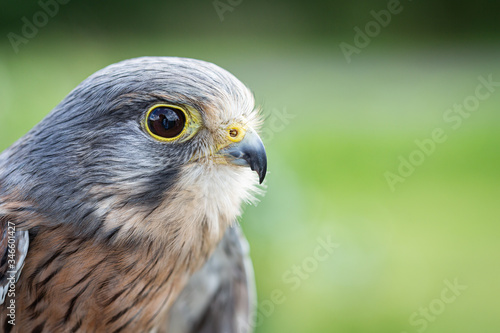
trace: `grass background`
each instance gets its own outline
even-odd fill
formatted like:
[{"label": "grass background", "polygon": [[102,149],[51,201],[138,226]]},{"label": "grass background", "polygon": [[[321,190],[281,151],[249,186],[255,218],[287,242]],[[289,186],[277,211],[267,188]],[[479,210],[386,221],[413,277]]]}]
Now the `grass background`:
[{"label": "grass background", "polygon": [[[447,281],[457,280],[468,288],[427,326],[425,332],[499,332],[500,217],[500,141],[499,126],[500,88],[487,99],[455,130],[443,120],[443,113],[475,92],[479,76],[492,75],[495,81],[500,81],[500,48],[481,38],[463,41],[428,37],[411,39],[397,37],[397,31],[389,27],[348,64],[337,46],[341,41],[352,42],[353,30],[332,38],[296,35],[209,33],[181,35],[157,33],[113,34],[87,32],[73,35],[60,29],[64,23],[45,28],[16,54],[5,37],[0,43],[0,150],[5,149],[44,117],[69,91],[90,74],[112,62],[143,55],[170,55],[192,57],[211,61],[231,71],[253,90],[266,115],[271,119],[279,112],[291,115],[287,124],[266,137],[270,173],[266,181],[267,192],[257,207],[248,207],[241,221],[251,245],[260,301],[270,300],[273,290],[280,289],[287,299],[265,315],[256,332],[417,332],[420,326],[410,325],[409,316],[439,299]],[[417,147],[413,141],[429,138],[434,128],[442,128],[448,137],[406,180],[391,191],[384,176],[385,171],[397,172],[400,156],[408,157]],[[340,246],[293,290],[283,279],[284,274],[314,254],[318,237],[329,238]],[[229,27],[235,26],[241,16],[248,18],[243,3],[228,15]],[[361,15],[348,28],[367,21]],[[206,13],[217,19],[216,11]],[[20,30],[20,20],[12,29]]]}]

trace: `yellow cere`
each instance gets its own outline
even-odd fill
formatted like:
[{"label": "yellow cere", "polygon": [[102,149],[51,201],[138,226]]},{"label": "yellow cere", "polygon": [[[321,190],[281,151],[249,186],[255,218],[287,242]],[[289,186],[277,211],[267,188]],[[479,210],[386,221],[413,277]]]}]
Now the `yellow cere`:
[{"label": "yellow cere", "polygon": [[239,142],[245,137],[246,131],[241,125],[237,124],[234,124],[227,128],[227,136],[230,141],[235,142]]}]

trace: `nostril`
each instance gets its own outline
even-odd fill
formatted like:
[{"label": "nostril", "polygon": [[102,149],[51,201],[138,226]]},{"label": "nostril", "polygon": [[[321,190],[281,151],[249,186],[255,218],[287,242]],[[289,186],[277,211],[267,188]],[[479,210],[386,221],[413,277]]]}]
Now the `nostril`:
[{"label": "nostril", "polygon": [[226,134],[228,139],[233,142],[240,142],[245,136],[246,130],[238,124],[234,124],[232,125],[226,129]]},{"label": "nostril", "polygon": [[229,135],[234,138],[238,136],[239,132],[238,134],[238,130],[233,128],[234,129],[230,129],[229,131]]}]

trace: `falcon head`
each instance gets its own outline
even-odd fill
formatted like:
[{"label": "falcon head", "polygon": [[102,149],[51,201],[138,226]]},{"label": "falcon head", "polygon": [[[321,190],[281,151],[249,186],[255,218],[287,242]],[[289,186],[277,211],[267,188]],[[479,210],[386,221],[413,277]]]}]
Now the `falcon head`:
[{"label": "falcon head", "polygon": [[164,57],[144,57],[120,62],[98,71],[80,84],[41,122],[0,157],[0,173],[3,195],[10,195],[23,202],[30,202],[35,212],[42,212],[46,223],[70,224],[81,236],[102,237],[110,241],[132,241],[146,238],[167,240],[172,246],[185,247],[209,240],[214,244],[221,238],[226,228],[238,217],[242,203],[253,199],[266,174],[267,162],[264,146],[257,133],[261,121],[250,90],[230,73],[211,63],[192,59]]}]

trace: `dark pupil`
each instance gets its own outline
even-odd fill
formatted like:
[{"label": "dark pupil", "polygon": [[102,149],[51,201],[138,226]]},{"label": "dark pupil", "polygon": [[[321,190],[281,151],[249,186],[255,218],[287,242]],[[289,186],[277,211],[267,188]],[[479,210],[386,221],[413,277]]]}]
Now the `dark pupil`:
[{"label": "dark pupil", "polygon": [[181,133],[184,127],[186,121],[184,113],[180,110],[164,107],[158,107],[150,113],[148,121],[149,127],[152,132],[157,135],[166,138],[171,138],[175,137]]}]

